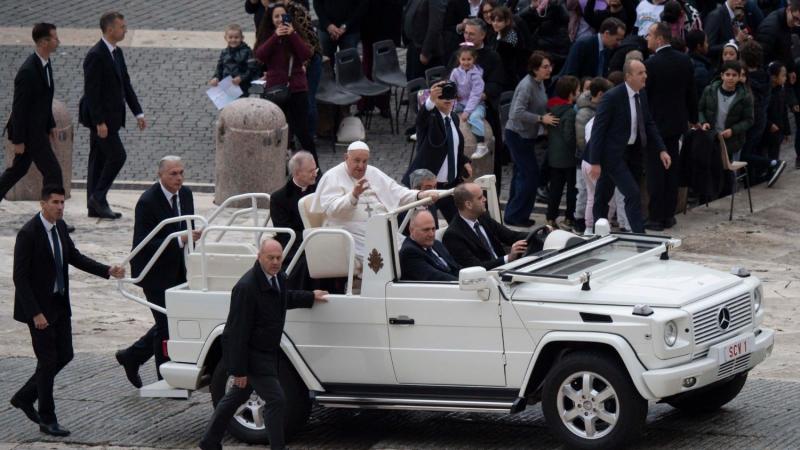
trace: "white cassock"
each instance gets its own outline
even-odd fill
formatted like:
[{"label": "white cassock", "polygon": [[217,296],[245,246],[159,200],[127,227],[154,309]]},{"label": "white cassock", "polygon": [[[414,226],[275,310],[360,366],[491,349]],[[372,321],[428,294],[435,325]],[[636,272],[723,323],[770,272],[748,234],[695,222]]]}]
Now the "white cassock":
[{"label": "white cassock", "polygon": [[311,208],[311,212],[325,214],[325,221],[323,226],[341,228],[350,232],[354,239],[356,258],[362,258],[365,253],[364,245],[367,222],[371,216],[385,213],[398,207],[417,200],[418,190],[409,189],[401,185],[378,169],[368,164],[365,175],[370,187],[357,199],[351,194],[357,181],[348,174],[345,161],[326,172],[319,181]]}]

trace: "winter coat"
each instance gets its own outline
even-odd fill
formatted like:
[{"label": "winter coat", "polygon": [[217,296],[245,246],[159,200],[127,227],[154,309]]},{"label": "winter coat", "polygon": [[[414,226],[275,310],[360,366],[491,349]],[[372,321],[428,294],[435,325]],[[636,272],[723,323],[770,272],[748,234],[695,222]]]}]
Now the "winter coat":
[{"label": "winter coat", "polygon": [[584,151],[586,147],[586,136],[585,132],[586,124],[595,116],[596,112],[597,104],[593,103],[589,92],[583,92],[578,98],[576,103],[578,108],[575,119],[576,152],[575,153],[576,158],[582,159]]},{"label": "winter coat", "polygon": [[694,68],[694,76],[698,99],[702,96],[703,90],[710,84],[715,73],[715,67],[706,56],[695,53],[688,53]]},{"label": "winter coat", "polygon": [[784,87],[772,87],[770,98],[767,108],[767,125],[766,132],[770,134],[770,129],[773,124],[779,127],[778,133],[788,136],[791,135],[786,98],[786,93]]},{"label": "winter coat", "polygon": [[548,52],[554,59],[562,61],[569,52],[571,42],[568,33],[569,15],[563,4],[554,0],[551,0],[542,13],[535,9],[528,7],[519,14],[520,18],[525,22],[531,34],[532,48]]},{"label": "winter coat", "polygon": [[[290,92],[294,93],[308,91],[308,85],[304,64],[312,55],[312,48],[295,32],[287,36],[279,36],[274,32],[256,51],[256,56],[264,65],[266,69],[266,84],[268,88],[288,83]],[[290,58],[293,58],[291,66],[291,77],[288,73]]]},{"label": "winter coat", "polygon": [[575,167],[576,162],[575,158],[576,148],[576,130],[575,128],[576,116],[574,105],[561,98],[556,97],[548,100],[548,110],[560,120],[558,126],[548,126],[548,139],[547,160],[550,167],[560,169],[571,168]]},{"label": "winter coat", "polygon": [[241,81],[240,86],[246,95],[252,80],[260,77],[259,74],[258,64],[254,57],[252,50],[246,43],[243,42],[235,48],[227,47],[221,51],[214,74],[214,78],[221,80],[229,75],[232,78],[241,77]]},{"label": "winter coat", "polygon": [[469,71],[465,71],[460,67],[456,67],[451,73],[449,79],[457,84],[457,104],[464,106],[464,112],[470,115],[477,107],[481,101],[481,97],[484,92],[485,86],[483,79],[483,71],[479,66],[475,65]]},{"label": "winter coat", "polygon": [[791,38],[792,31],[799,31],[790,29],[786,23],[785,8],[781,8],[770,13],[761,23],[756,34],[757,41],[762,45],[764,52],[764,59],[765,64],[776,60],[782,62],[786,67],[788,72],[792,72],[796,70],[791,48],[792,43]]},{"label": "winter coat", "polygon": [[[731,104],[725,123],[725,128],[733,130],[732,136],[725,141],[729,155],[732,155],[740,150],[744,144],[746,133],[754,123],[753,100],[752,96],[742,84],[737,84],[735,98]],[[699,123],[709,123],[713,128],[716,121],[718,109],[717,97],[722,81],[715,81],[704,90],[699,103]]]}]

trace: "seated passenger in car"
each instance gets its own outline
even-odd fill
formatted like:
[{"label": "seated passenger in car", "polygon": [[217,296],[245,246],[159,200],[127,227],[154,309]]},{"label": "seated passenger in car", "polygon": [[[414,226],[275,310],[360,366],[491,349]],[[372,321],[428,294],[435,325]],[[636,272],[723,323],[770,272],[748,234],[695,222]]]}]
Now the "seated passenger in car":
[{"label": "seated passenger in car", "polygon": [[400,253],[401,279],[408,281],[457,281],[460,267],[441,242],[435,240],[435,221],[433,215],[428,210],[413,210],[409,221],[410,237],[404,241]]}]

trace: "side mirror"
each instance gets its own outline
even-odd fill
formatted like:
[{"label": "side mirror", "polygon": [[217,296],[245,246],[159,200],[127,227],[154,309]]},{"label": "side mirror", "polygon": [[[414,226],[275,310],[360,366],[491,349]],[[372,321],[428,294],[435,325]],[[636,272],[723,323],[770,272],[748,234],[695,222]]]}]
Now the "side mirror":
[{"label": "side mirror", "polygon": [[463,291],[477,291],[482,300],[489,300],[491,289],[491,283],[490,278],[485,268],[481,267],[470,267],[461,269],[459,273],[459,288]]}]

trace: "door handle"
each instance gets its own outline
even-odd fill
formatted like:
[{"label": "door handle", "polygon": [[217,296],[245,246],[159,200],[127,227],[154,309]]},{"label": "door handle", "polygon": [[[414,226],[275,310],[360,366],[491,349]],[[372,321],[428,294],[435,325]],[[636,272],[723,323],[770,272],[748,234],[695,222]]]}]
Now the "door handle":
[{"label": "door handle", "polygon": [[400,316],[396,318],[393,318],[395,317],[389,318],[389,324],[392,325],[413,325],[415,324],[415,320],[406,316]]}]

